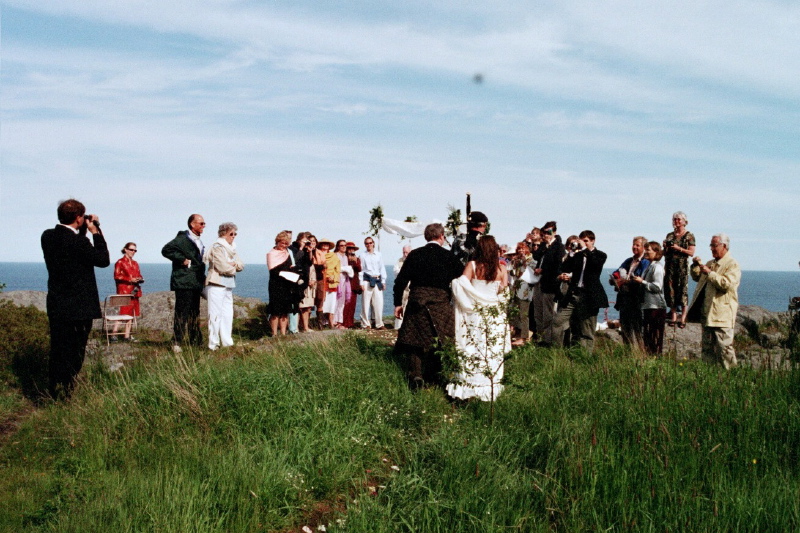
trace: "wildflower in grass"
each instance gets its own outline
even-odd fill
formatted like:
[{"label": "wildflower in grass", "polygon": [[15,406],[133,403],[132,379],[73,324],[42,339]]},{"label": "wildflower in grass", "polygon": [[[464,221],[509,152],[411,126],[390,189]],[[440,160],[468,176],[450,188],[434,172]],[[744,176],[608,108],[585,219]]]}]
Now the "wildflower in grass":
[{"label": "wildflower in grass", "polygon": [[400,467],[396,465],[392,465],[391,468],[391,469],[395,471],[399,471],[400,469]]},{"label": "wildflower in grass", "polygon": [[303,532],[306,533],[313,533],[313,531],[310,527],[306,526],[303,526],[302,529]]},{"label": "wildflower in grass", "polygon": [[757,459],[755,458],[752,459],[752,464],[755,464],[753,465],[757,464]]}]

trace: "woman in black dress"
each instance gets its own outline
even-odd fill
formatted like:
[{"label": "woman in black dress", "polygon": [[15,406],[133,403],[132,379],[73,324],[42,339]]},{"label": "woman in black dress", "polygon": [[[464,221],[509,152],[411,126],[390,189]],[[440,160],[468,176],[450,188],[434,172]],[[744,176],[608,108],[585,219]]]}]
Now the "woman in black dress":
[{"label": "woman in black dress", "polygon": [[267,264],[269,271],[269,298],[268,311],[270,315],[269,321],[272,335],[276,336],[280,328],[280,335],[285,335],[287,331],[289,313],[297,313],[299,309],[299,304],[304,288],[300,274],[300,268],[296,263],[292,254],[288,249],[291,242],[291,233],[287,231],[282,231],[275,237],[275,247],[267,253]]}]

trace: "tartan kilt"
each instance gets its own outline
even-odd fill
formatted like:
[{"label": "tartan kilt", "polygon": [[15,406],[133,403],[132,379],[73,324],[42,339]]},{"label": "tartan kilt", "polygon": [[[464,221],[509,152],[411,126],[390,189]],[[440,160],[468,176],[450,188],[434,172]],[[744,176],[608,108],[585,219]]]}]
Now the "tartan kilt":
[{"label": "tartan kilt", "polygon": [[455,332],[455,323],[454,312],[449,291],[443,289],[428,287],[412,287],[403,317],[402,327],[398,333],[397,343],[426,349],[432,347],[436,342],[436,338],[441,340],[454,338]]}]

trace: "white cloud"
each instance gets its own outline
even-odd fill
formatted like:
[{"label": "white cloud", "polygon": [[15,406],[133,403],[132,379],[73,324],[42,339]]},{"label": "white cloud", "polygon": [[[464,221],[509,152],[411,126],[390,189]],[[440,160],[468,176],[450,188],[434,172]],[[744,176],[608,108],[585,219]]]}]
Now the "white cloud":
[{"label": "white cloud", "polygon": [[[733,227],[745,240],[764,219],[778,227],[789,227],[797,195],[798,42],[796,5],[765,2],[643,4],[629,1],[562,3],[501,2],[466,7],[456,2],[334,5],[296,4],[279,7],[251,2],[8,0],[3,5],[53,15],[67,29],[77,21],[136,38],[94,45],[87,34],[77,44],[53,43],[49,34],[18,39],[24,28],[4,32],[2,105],[3,119],[3,210],[22,217],[25,242],[36,242],[43,221],[50,225],[55,199],[75,194],[100,210],[118,235],[134,226],[151,250],[163,239],[164,226],[181,226],[189,211],[206,209],[211,219],[233,218],[254,237],[289,224],[356,238],[366,226],[367,210],[380,200],[395,217],[444,218],[447,203],[462,203],[465,190],[473,190],[477,207],[489,212],[500,240],[512,244],[534,225],[555,218],[575,232],[590,226],[602,235],[610,252],[627,253],[628,226],[657,235],[677,207],[692,211],[694,228]],[[144,210],[158,221],[156,229],[141,228],[129,213]],[[645,220],[629,221],[630,206],[648,201]],[[131,188],[122,200],[115,192],[121,182]],[[748,260],[759,266],[767,262],[754,252]],[[481,85],[470,82],[476,72],[485,76]],[[319,207],[330,206],[330,219]]]}]

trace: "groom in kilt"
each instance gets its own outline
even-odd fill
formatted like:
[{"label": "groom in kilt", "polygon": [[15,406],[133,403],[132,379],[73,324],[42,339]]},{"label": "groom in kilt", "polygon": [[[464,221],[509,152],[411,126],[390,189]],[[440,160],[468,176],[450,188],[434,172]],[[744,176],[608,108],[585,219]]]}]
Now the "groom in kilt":
[{"label": "groom in kilt", "polygon": [[[410,252],[395,280],[393,294],[396,318],[403,320],[395,349],[408,358],[408,376],[411,387],[416,389],[428,384],[443,385],[442,364],[435,352],[441,342],[453,338],[455,333],[454,312],[451,302],[451,281],[462,274],[464,266],[451,252],[443,248],[445,238],[443,224],[433,223],[426,227],[424,233],[427,244]],[[403,292],[410,283],[410,293],[404,312],[402,303]]]}]

